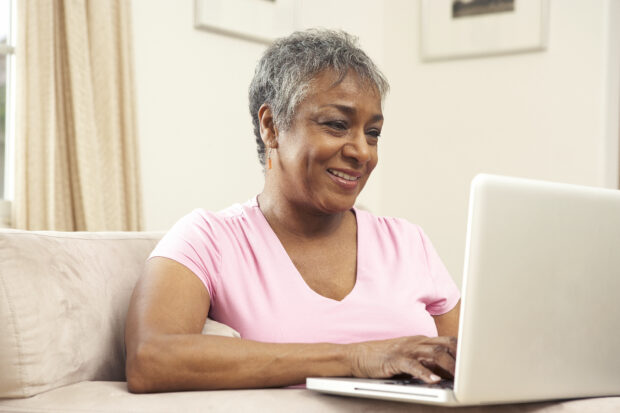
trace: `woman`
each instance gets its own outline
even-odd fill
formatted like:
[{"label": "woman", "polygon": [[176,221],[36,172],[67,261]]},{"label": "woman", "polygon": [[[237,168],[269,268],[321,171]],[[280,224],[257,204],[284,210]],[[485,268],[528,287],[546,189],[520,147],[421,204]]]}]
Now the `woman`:
[{"label": "woman", "polygon": [[[128,387],[135,392],[287,386],[303,383],[307,376],[348,376],[382,378],[405,373],[430,383],[453,376],[460,295],[425,234],[416,226],[400,219],[378,217],[352,207],[378,161],[377,148],[383,122],[382,101],[389,87],[382,74],[346,33],[314,30],[296,33],[272,44],[259,62],[250,89],[250,105],[260,160],[265,168],[265,189],[254,199],[216,214],[199,209],[180,220],[156,247],[133,294],[126,329]],[[240,331],[241,338],[200,335],[207,315]]]}]

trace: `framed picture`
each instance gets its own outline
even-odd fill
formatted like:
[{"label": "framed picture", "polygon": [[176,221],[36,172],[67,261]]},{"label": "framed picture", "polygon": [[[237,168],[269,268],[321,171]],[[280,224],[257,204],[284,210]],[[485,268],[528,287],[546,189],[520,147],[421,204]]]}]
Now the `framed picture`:
[{"label": "framed picture", "polygon": [[549,0],[421,0],[420,22],[421,54],[422,60],[428,61],[503,54],[544,50],[547,44],[549,4]]},{"label": "framed picture", "polygon": [[295,0],[194,0],[194,27],[222,34],[264,43],[269,43],[278,37],[285,36],[295,30]]}]

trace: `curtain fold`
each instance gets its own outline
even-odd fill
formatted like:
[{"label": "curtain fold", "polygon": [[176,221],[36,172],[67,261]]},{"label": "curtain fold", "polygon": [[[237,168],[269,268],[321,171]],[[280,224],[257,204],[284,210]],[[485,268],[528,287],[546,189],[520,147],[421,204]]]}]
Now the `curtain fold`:
[{"label": "curtain fold", "polygon": [[130,3],[125,0],[19,0],[18,4],[17,83],[16,179],[13,221],[16,228],[36,230],[84,230],[88,231],[141,230],[142,224],[137,129],[136,125],[131,36]]}]

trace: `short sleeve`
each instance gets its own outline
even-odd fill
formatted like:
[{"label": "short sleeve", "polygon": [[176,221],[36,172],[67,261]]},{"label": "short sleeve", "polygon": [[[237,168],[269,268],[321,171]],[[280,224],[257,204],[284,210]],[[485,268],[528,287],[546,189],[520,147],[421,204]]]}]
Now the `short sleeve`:
[{"label": "short sleeve", "polygon": [[152,252],[149,257],[163,257],[171,259],[183,265],[193,272],[204,284],[213,302],[215,298],[217,279],[221,262],[221,255],[217,245],[216,229],[207,211],[195,210],[178,221],[163,237]]},{"label": "short sleeve", "polygon": [[427,235],[418,227],[419,232],[427,261],[428,269],[434,287],[434,291],[431,295],[429,300],[426,304],[427,311],[432,315],[439,315],[444,314],[451,310],[458,302],[460,298],[460,292],[444,264],[443,263]]}]

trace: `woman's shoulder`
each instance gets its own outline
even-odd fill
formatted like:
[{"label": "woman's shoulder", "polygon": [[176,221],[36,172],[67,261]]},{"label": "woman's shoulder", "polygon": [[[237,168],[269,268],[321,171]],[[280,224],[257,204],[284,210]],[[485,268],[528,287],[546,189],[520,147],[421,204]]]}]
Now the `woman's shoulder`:
[{"label": "woman's shoulder", "polygon": [[355,208],[355,212],[358,217],[358,221],[362,221],[361,224],[375,231],[390,234],[399,234],[403,235],[408,234],[418,234],[423,231],[420,226],[404,218],[389,216],[376,215],[366,210]]},{"label": "woman's shoulder", "polygon": [[203,208],[197,208],[180,218],[167,232],[163,239],[170,239],[183,240],[192,243],[204,243],[219,244],[230,235],[233,237],[240,232],[244,232],[256,219],[253,210],[253,202],[251,200],[241,204],[234,204],[220,211],[213,211]]},{"label": "woman's shoulder", "polygon": [[189,222],[201,226],[206,224],[210,226],[215,225],[226,225],[233,221],[246,220],[254,215],[257,204],[255,198],[253,198],[243,203],[235,203],[221,210],[215,211],[204,208],[197,208],[181,218],[181,221]]}]

